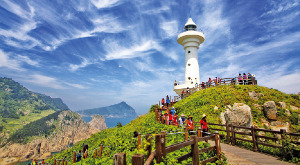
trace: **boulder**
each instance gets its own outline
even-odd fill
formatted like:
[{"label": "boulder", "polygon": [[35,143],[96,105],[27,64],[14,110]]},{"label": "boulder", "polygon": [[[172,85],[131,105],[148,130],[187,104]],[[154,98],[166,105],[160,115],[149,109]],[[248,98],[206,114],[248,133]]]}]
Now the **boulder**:
[{"label": "boulder", "polygon": [[252,125],[252,121],[251,108],[247,105],[243,103],[234,103],[232,111],[226,111],[224,115],[226,121],[231,124],[239,126],[245,126],[250,127]]},{"label": "boulder", "polygon": [[287,109],[285,108],[287,107],[285,102],[278,102],[279,107],[283,109]]},{"label": "boulder", "polygon": [[290,126],[289,122],[283,123],[279,121],[272,121],[270,124],[270,126],[271,130],[280,131],[280,129],[285,129],[288,133],[289,131],[289,126]]},{"label": "boulder", "polygon": [[271,120],[276,120],[277,114],[277,110],[276,105],[274,101],[269,101],[265,103],[264,103],[263,107],[264,113],[267,118]]},{"label": "boulder", "polygon": [[270,124],[266,119],[262,118],[260,120],[263,126],[269,127],[270,125]]},{"label": "boulder", "polygon": [[258,100],[258,94],[254,91],[250,92],[249,93],[250,98],[254,100]]}]

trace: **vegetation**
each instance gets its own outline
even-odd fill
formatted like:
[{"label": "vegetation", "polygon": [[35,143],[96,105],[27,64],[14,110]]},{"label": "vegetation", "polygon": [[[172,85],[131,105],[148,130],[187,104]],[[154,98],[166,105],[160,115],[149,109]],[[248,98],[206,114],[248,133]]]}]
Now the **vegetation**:
[{"label": "vegetation", "polygon": [[51,124],[47,123],[52,119],[56,121],[60,112],[58,111],[56,112],[51,114],[38,120],[32,122],[26,125],[22,128],[18,130],[9,137],[8,142],[21,143],[26,143],[32,138],[30,137],[39,136],[45,136],[50,135],[55,128],[55,124]]},{"label": "vegetation", "polygon": [[[244,103],[250,107],[253,119],[254,124],[262,127],[261,119],[267,119],[264,115],[262,110],[253,105],[258,103],[261,107],[266,101],[284,102],[287,104],[287,109],[289,109],[291,113],[290,117],[284,112],[286,111],[278,107],[278,120],[284,122],[291,122],[291,132],[300,132],[300,127],[298,123],[299,116],[300,112],[291,109],[289,105],[300,107],[300,102],[299,97],[296,97],[293,95],[286,94],[275,89],[270,89],[265,87],[248,85],[239,85],[231,86],[223,85],[225,86],[220,86],[206,89],[195,93],[187,98],[179,102],[174,105],[178,113],[184,113],[186,117],[188,115],[192,115],[195,122],[199,122],[204,112],[207,116],[207,121],[214,123],[221,123],[220,116],[221,112],[225,111],[225,105],[231,105],[231,106],[235,103]],[[258,99],[260,100],[254,100],[249,97],[249,92],[253,91],[264,95]],[[214,110],[214,106],[218,106],[218,110]]]},{"label": "vegetation", "polygon": [[[281,101],[286,102],[288,108],[291,112],[291,116],[287,116],[280,108],[278,111],[279,120],[286,122],[291,122],[291,130],[294,132],[299,132],[298,117],[299,111],[290,110],[290,105],[300,107],[299,97],[283,93],[277,90],[258,86],[218,86],[197,92],[187,98],[180,101],[174,105],[179,115],[184,112],[185,116],[192,115],[194,118],[194,122],[198,122],[204,112],[208,117],[208,122],[221,123],[219,117],[221,112],[225,110],[225,105],[232,105],[235,103],[244,103],[250,106],[252,110],[253,122],[258,125],[261,125],[260,118],[265,118],[262,111],[254,106],[254,104],[262,105],[267,101],[274,101],[277,103]],[[88,155],[93,155],[94,149],[99,149],[100,144],[104,145],[103,157],[94,159],[90,157],[76,164],[113,164],[113,155],[122,152],[126,152],[126,157],[127,163],[131,163],[132,154],[141,153],[145,154],[144,147],[137,151],[137,139],[133,138],[132,139],[134,131],[139,131],[142,135],[149,134],[154,135],[163,131],[174,131],[178,128],[171,126],[163,125],[156,122],[152,106],[149,111],[150,113],[139,117],[123,127],[117,127],[104,130],[94,135],[90,138],[80,142],[71,148],[67,149],[56,155],[51,159],[47,161],[52,162],[54,158],[62,158],[66,157],[68,161],[72,160],[73,151],[78,151],[82,149],[83,143],[88,143],[90,150]],[[178,151],[168,154],[164,162],[166,164],[176,164],[176,158],[189,152],[190,148],[186,147]],[[179,142],[184,140],[184,135],[167,135],[166,141],[166,146]],[[248,93],[253,91],[265,95],[261,97],[256,101],[250,98]],[[201,156],[201,160],[209,158],[215,153],[211,152]],[[199,142],[199,148],[207,147],[205,146],[209,144]],[[181,163],[186,164],[191,163],[191,158]],[[251,147],[251,144],[245,142],[244,146]],[[143,146],[147,144],[144,138],[142,144]],[[216,105],[219,110],[213,110]],[[272,150],[268,147],[270,151]]]},{"label": "vegetation", "polygon": [[5,134],[11,134],[20,128],[32,121],[34,121],[57,111],[63,110],[69,108],[59,99],[53,99],[50,97],[42,94],[34,93],[30,91],[18,83],[9,78],[0,78],[0,121],[0,125],[1,129],[0,132],[5,132]]}]

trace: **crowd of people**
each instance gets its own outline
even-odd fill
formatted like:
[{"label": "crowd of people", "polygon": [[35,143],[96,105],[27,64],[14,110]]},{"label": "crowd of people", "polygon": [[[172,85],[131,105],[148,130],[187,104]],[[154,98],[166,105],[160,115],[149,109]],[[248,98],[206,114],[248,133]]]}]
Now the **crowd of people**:
[{"label": "crowd of people", "polygon": [[[176,126],[180,125],[180,127],[187,128],[188,131],[193,131],[194,129],[193,117],[191,115],[186,119],[185,115],[182,113],[179,118],[174,107],[173,106],[171,110],[163,105],[162,106],[159,114],[161,115],[163,123],[164,124]],[[204,136],[207,135],[208,129],[207,125],[206,116],[204,113],[200,122],[200,126]],[[190,134],[192,134],[191,132]]]}]

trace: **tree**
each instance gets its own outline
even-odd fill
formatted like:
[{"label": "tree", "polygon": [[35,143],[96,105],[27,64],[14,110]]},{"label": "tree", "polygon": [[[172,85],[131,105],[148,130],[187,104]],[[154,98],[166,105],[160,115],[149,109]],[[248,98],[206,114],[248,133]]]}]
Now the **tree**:
[{"label": "tree", "polygon": [[123,126],[121,122],[118,122],[117,125],[117,127],[122,127]]}]

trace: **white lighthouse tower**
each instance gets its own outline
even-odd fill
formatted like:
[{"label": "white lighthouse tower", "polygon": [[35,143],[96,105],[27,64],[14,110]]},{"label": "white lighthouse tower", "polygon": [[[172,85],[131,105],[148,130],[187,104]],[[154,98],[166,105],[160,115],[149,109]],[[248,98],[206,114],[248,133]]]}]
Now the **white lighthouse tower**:
[{"label": "white lighthouse tower", "polygon": [[176,86],[174,83],[174,90],[179,96],[181,92],[181,90],[186,90],[188,86],[190,89],[195,87],[196,83],[200,85],[199,67],[198,60],[198,53],[199,45],[204,42],[205,38],[205,37],[203,33],[199,31],[197,31],[197,26],[193,21],[190,17],[184,27],[184,32],[183,32],[178,35],[177,42],[183,46],[185,51],[185,81],[183,82],[179,82],[179,86],[178,83]]}]

